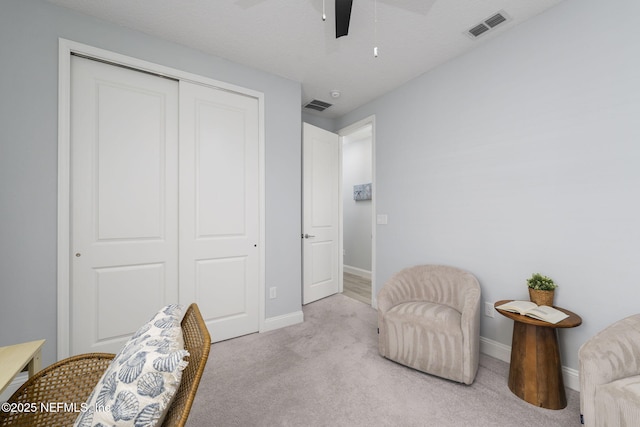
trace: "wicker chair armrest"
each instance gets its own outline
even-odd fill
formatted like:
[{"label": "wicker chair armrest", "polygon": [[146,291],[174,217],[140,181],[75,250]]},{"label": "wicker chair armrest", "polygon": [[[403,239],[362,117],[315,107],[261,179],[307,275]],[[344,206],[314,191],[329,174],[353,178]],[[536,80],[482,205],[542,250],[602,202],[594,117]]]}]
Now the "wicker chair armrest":
[{"label": "wicker chair armrest", "polygon": [[55,363],[40,371],[26,381],[10,398],[7,402],[16,404],[14,408],[28,408],[28,411],[0,412],[0,426],[71,426],[81,411],[82,407],[111,362],[115,355],[107,353],[89,353],[68,358]]},{"label": "wicker chair armrest", "polygon": [[182,427],[185,425],[197,391],[200,380],[204,372],[211,346],[211,339],[206,325],[202,317],[197,304],[193,303],[188,308],[182,321],[182,327],[185,344],[185,348],[189,351],[190,355],[188,357],[189,363],[183,372],[180,386],[177,391],[172,404],[163,422],[162,427]]}]

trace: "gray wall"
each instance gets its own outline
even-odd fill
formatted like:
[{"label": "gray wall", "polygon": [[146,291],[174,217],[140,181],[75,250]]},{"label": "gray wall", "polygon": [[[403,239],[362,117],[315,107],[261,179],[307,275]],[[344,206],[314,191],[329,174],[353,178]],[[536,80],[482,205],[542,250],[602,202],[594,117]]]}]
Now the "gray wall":
[{"label": "gray wall", "polygon": [[315,126],[331,132],[336,132],[335,124],[335,120],[330,118],[320,116],[303,111],[302,114],[302,121],[311,124]]},{"label": "gray wall", "polygon": [[[534,271],[549,275],[559,283],[555,303],[581,314],[584,323],[579,328],[560,331],[563,364],[576,369],[578,347],[606,325],[640,310],[640,261],[640,84],[640,32],[637,24],[640,8],[638,0],[568,0],[538,16],[340,119],[337,129],[376,114],[377,212],[388,214],[389,225],[377,225],[377,287],[381,286],[397,269],[420,263],[442,263],[462,267],[478,275],[485,300],[528,299],[525,281]],[[482,317],[481,336],[510,345],[512,322],[498,314],[494,319]]]},{"label": "gray wall", "polygon": [[45,366],[56,360],[57,278],[57,137],[58,37],[65,38],[263,92],[265,96],[266,146],[266,287],[278,286],[278,299],[266,299],[266,317],[273,317],[299,311],[301,307],[300,207],[301,203],[300,153],[301,117],[300,109],[301,89],[300,84],[117,26],[36,0],[1,0],[0,5],[0,194],[0,324],[0,346],[41,338],[46,338],[43,357]]}]

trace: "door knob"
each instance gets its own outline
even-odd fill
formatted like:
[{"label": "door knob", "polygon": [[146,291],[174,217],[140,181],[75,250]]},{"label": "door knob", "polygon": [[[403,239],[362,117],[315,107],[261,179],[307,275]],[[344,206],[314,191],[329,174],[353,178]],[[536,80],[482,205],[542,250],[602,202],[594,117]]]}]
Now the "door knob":
[{"label": "door knob", "polygon": [[314,235],[306,234],[306,232],[303,237],[306,239],[314,237],[317,237]]}]

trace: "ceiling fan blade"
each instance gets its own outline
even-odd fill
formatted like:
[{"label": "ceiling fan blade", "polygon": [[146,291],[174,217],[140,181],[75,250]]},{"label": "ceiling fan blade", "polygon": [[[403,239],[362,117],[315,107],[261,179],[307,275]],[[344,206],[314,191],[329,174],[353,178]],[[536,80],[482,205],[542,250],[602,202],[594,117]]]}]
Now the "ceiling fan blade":
[{"label": "ceiling fan blade", "polygon": [[352,7],[352,0],[335,0],[335,10],[336,32],[336,38],[348,35],[349,26]]}]

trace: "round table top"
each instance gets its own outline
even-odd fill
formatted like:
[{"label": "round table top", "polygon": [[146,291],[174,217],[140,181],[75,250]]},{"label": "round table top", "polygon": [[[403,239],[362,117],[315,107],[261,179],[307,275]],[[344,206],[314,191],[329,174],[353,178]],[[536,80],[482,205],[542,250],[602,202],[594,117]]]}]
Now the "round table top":
[{"label": "round table top", "polygon": [[555,324],[535,319],[531,317],[499,309],[497,307],[503,304],[513,301],[514,300],[501,300],[494,303],[494,308],[501,314],[515,321],[536,326],[540,326],[554,328],[572,328],[581,325],[582,321],[580,316],[568,310],[557,306],[552,307],[565,313],[570,316]]}]

